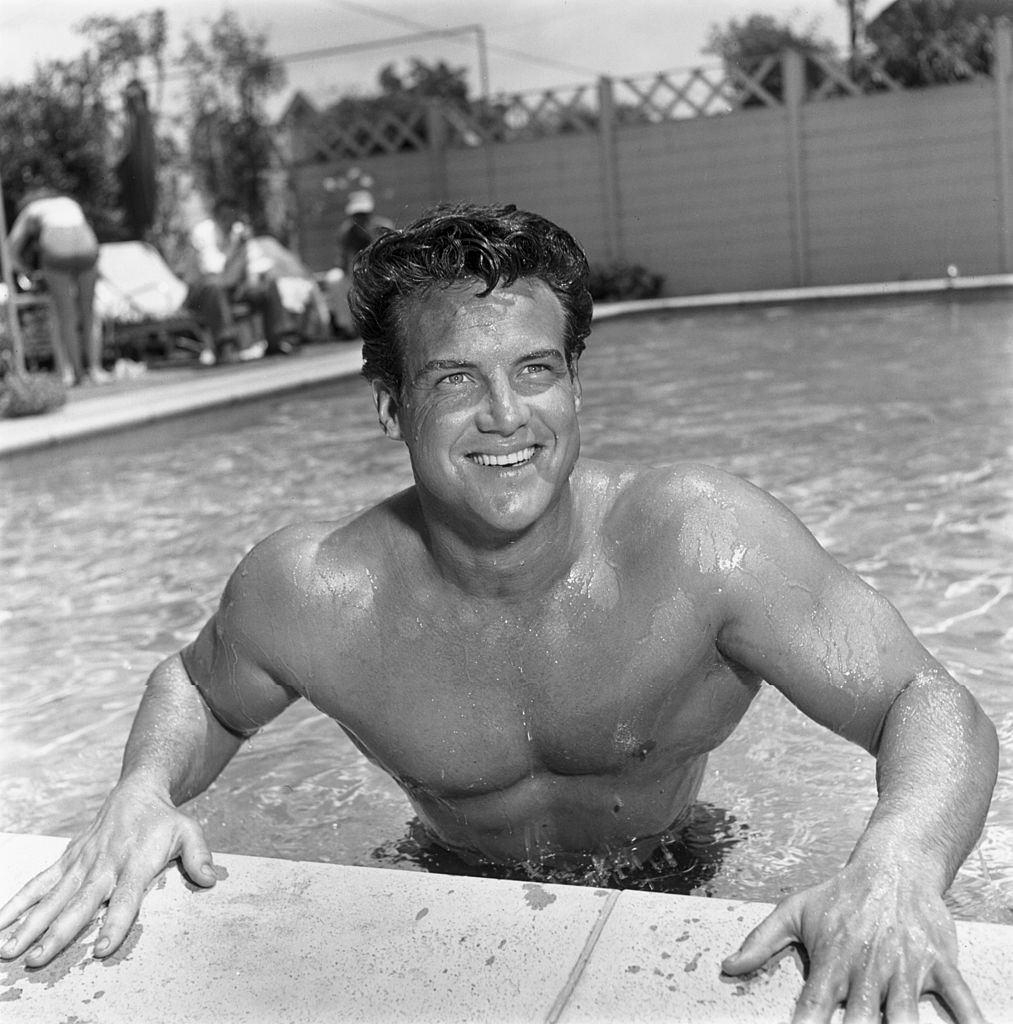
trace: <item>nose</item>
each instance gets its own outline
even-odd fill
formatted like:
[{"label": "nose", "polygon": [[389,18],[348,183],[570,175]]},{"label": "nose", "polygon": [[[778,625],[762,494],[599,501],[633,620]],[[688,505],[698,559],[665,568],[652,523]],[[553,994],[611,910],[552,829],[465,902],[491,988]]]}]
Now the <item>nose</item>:
[{"label": "nose", "polygon": [[505,436],[512,434],[526,423],[529,413],[527,404],[512,386],[508,379],[489,381],[477,418],[477,426],[483,432],[501,434]]}]

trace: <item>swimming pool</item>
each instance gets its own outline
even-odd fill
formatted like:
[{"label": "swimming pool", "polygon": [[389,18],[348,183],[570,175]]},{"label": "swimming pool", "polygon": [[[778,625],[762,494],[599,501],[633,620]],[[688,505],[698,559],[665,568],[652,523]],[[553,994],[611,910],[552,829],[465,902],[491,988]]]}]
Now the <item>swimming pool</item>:
[{"label": "swimming pool", "polygon": [[[583,361],[585,454],[651,462],[699,459],[741,474],[785,500],[833,553],[888,595],[925,642],[976,695],[1001,731],[1002,772],[983,840],[959,874],[949,900],[958,917],[1013,923],[1013,694],[1009,685],[1013,630],[1013,304],[1008,298],[966,296],[857,304],[806,305],[640,316],[597,324]],[[327,518],[352,510],[411,482],[404,450],[381,437],[364,382],[350,379],[332,386],[1,463],[3,592],[0,655],[5,781],[0,830],[61,835],[81,828],[113,781],[143,680],[157,660],[189,640],[213,608],[229,571],[254,541],[295,518]],[[710,758],[691,839],[692,863],[673,864],[673,887],[730,898],[771,900],[823,877],[846,857],[875,800],[873,761],[805,719],[767,687],[735,735]],[[411,838],[409,804],[382,772],[366,763],[334,724],[298,704],[246,746],[211,789],[191,805],[217,850],[260,855],[420,869],[430,861]]]}]

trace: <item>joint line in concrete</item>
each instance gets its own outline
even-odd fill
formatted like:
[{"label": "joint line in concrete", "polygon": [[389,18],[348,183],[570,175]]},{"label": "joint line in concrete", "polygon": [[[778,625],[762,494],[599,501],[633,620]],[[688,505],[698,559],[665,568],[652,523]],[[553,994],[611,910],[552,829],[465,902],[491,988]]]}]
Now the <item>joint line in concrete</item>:
[{"label": "joint line in concrete", "polygon": [[545,1024],[556,1024],[563,1012],[585,969],[591,955],[613,909],[621,894],[620,890],[609,891],[606,901],[577,958],[563,987],[557,996],[545,1019]]}]

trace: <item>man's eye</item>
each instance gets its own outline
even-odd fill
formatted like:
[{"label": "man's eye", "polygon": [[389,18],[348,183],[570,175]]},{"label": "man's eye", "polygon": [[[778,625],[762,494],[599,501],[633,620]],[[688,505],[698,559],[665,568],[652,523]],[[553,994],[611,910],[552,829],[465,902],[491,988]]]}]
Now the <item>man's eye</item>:
[{"label": "man's eye", "polygon": [[440,380],[440,383],[452,386],[460,385],[466,382],[467,378],[463,372],[456,372],[447,375]]}]

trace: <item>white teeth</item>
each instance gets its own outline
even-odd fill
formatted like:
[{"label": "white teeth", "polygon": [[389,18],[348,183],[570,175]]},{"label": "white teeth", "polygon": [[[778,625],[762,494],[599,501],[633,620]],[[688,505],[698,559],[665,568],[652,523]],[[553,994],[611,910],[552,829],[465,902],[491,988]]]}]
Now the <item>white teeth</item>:
[{"label": "white teeth", "polygon": [[495,466],[500,467],[518,465],[526,462],[532,458],[535,451],[534,447],[530,447],[504,455],[498,455],[475,453],[469,456],[471,460],[482,466]]}]

